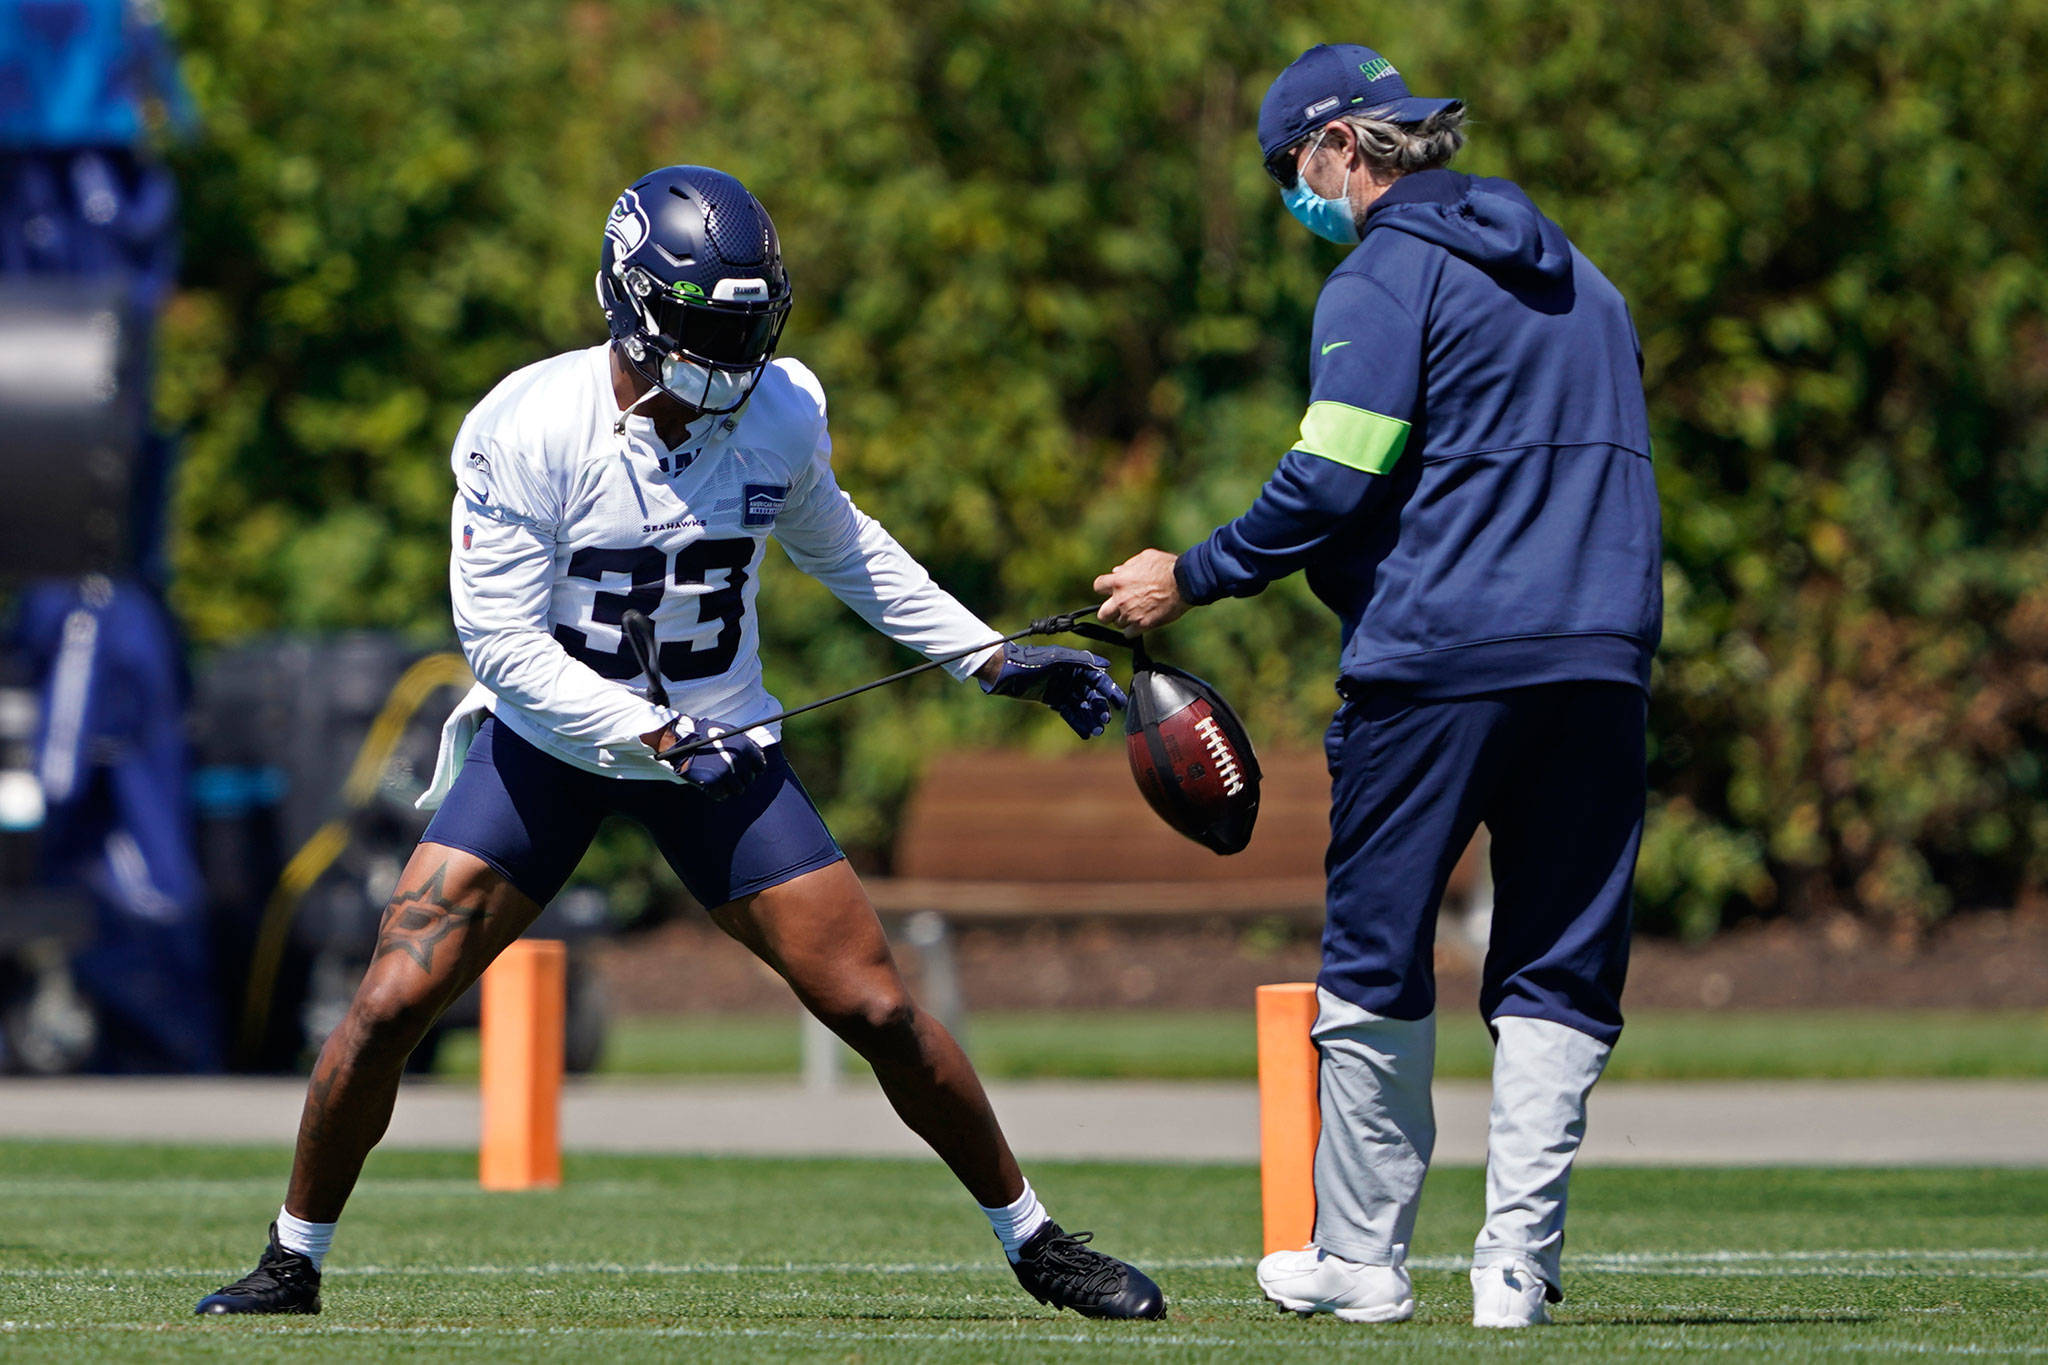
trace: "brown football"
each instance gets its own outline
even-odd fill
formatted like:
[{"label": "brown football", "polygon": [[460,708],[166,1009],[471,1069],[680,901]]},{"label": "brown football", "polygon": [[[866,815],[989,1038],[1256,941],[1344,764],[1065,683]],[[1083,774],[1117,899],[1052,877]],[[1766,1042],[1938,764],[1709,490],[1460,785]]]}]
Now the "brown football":
[{"label": "brown football", "polygon": [[1207,682],[1176,668],[1141,658],[1131,681],[1125,721],[1128,757],[1139,789],[1153,809],[1171,828],[1222,855],[1240,852],[1250,840],[1259,804],[1260,770],[1251,744],[1233,711]]}]

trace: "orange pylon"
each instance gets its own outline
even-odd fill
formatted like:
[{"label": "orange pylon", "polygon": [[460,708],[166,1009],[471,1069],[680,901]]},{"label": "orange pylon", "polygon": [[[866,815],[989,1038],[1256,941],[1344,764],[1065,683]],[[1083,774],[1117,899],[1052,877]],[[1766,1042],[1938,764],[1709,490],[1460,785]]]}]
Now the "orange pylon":
[{"label": "orange pylon", "polygon": [[1316,1205],[1313,1178],[1314,1155],[1320,1131],[1318,1092],[1318,1054],[1310,1034],[1319,1010],[1312,982],[1258,986],[1256,994],[1260,1109],[1261,1184],[1264,1252],[1304,1247],[1312,1239]]},{"label": "orange pylon", "polygon": [[560,1139],[560,1097],[564,1067],[564,1035],[566,1004],[566,946],[558,940],[522,940],[512,943],[482,977],[481,1066],[482,1131],[479,1166],[480,1184],[489,1191],[559,1187],[561,1180]]}]

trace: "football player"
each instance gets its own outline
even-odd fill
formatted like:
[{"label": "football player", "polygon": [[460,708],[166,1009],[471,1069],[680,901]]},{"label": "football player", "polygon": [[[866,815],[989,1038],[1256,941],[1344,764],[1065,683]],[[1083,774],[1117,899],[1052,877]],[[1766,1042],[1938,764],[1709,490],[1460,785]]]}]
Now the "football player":
[{"label": "football player", "polygon": [[[325,1042],[308,1088],[288,1190],[257,1269],[199,1302],[198,1314],[317,1313],[322,1260],[366,1156],[387,1127],[405,1060],[434,1020],[560,891],[607,813],[639,820],[713,921],[787,979],[799,1000],[868,1061],[898,1115],[943,1158],[987,1216],[1023,1287],[1041,1302],[1105,1318],[1160,1318],[1166,1305],[1154,1281],[1052,1223],[1013,1157],[973,1068],[952,1036],[912,1000],[864,892],[783,753],[757,650],[756,585],[768,538],[882,633],[935,659],[996,637],[836,485],[822,387],[794,358],[773,359],[792,295],[770,217],[736,178],[699,166],[653,171],[621,194],[606,221],[596,284],[611,340],[539,362],[506,378],[467,417],[454,444],[451,582],[457,633],[478,683],[447,722],[436,778],[421,804],[437,809],[384,914],[373,959],[345,1018]],[[968,654],[947,668],[992,693],[1048,703],[1084,738],[1099,734],[1125,699],[1098,657],[1075,649],[1007,644]],[[620,626],[629,608],[653,618],[659,670],[676,710],[656,705],[634,687],[642,672]],[[658,753],[701,736],[717,742],[673,763]]]}]

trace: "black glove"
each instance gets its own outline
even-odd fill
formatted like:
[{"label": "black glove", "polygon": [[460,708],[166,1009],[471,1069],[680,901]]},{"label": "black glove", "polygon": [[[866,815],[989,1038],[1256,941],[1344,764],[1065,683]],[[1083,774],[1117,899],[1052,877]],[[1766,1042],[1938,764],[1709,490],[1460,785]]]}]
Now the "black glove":
[{"label": "black glove", "polygon": [[[743,731],[725,732],[715,726],[706,731],[678,730],[676,744],[662,754],[661,759],[675,769],[684,782],[703,791],[713,799],[722,801],[742,791],[766,769],[766,752]],[[713,743],[672,759],[666,756],[673,749],[708,736],[717,735]]]},{"label": "black glove", "polygon": [[1039,701],[1055,709],[1084,740],[1103,733],[1114,709],[1126,706],[1127,698],[1108,673],[1108,661],[1087,651],[1055,646],[1028,646],[1012,643],[1004,644],[1001,671],[994,680],[982,683],[986,693]]}]

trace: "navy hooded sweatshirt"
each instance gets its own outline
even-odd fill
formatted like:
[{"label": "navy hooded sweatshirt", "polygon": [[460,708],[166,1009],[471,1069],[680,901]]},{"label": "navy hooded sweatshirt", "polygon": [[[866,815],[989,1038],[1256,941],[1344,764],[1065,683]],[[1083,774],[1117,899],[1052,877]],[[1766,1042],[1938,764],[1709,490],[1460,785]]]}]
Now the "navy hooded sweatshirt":
[{"label": "navy hooded sweatshirt", "polygon": [[1297,441],[1248,511],[1181,556],[1175,578],[1190,603],[1254,594],[1298,568],[1343,622],[1342,680],[1352,686],[1394,685],[1428,697],[1453,697],[1558,681],[1603,680],[1647,686],[1651,656],[1661,631],[1661,532],[1641,378],[1639,344],[1621,294],[1514,183],[1434,169],[1401,177],[1372,205],[1361,242],[1325,283],[1314,317],[1310,404]]}]

